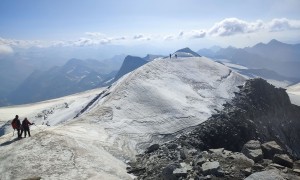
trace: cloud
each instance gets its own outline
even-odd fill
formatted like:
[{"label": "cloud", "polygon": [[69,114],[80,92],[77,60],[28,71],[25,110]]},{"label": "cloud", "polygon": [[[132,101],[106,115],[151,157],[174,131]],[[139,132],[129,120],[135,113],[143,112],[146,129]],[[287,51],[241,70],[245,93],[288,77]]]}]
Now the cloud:
[{"label": "cloud", "polygon": [[280,18],[282,19],[273,19],[269,24],[269,31],[283,31],[287,30],[300,29],[300,21],[298,20],[291,20],[284,18]]},{"label": "cloud", "polygon": [[0,44],[0,55],[8,55],[13,53],[14,52],[12,48],[9,46],[4,44]]},{"label": "cloud", "polygon": [[151,40],[151,37],[143,35],[144,34],[137,34],[139,35],[134,35],[133,38],[133,40],[144,40],[148,41]]},{"label": "cloud", "polygon": [[269,22],[266,23],[261,20],[258,20],[254,22],[249,22],[235,18],[227,18],[219,22],[215,23],[215,25],[208,30],[209,35],[214,36],[229,36],[237,34],[244,34],[258,32],[264,30],[271,32],[278,31],[284,31],[291,30],[300,29],[300,20],[293,20],[285,18],[277,19],[273,19]]},{"label": "cloud", "polygon": [[257,22],[248,22],[241,20],[237,18],[227,18],[217,23],[211,28],[208,31],[209,34],[213,36],[229,36],[237,34],[251,33],[254,32],[261,30],[265,28],[265,24],[260,20],[255,21]]},{"label": "cloud", "polygon": [[178,39],[178,40],[183,39],[196,39],[203,38],[205,37],[207,33],[206,34],[205,30],[192,30],[190,31],[182,31],[177,35],[168,35],[163,37],[163,40],[168,41],[170,41]]},{"label": "cloud", "polygon": [[212,27],[204,29],[198,29],[181,31],[177,34],[149,34],[145,35],[141,33],[131,36],[110,36],[100,32],[85,32],[82,37],[76,39],[70,40],[47,41],[35,40],[26,40],[4,39],[0,37],[0,45],[6,45],[1,47],[1,53],[7,52],[11,52],[12,48],[18,47],[23,48],[38,47],[42,48],[53,47],[82,46],[94,46],[112,44],[118,44],[134,42],[147,41],[162,41],[160,40],[168,41],[185,40],[198,39],[213,36],[225,37],[226,36],[233,36],[239,34],[247,34],[259,32],[263,31],[266,32],[276,32],[281,31],[300,30],[300,20],[293,20],[285,18],[279,18],[273,19],[267,22],[263,22],[262,20],[251,21],[247,21],[236,18],[227,18],[215,23]]},{"label": "cloud", "polygon": [[101,38],[106,37],[106,35],[100,32],[86,32],[85,35],[95,38]]},{"label": "cloud", "polygon": [[206,34],[205,30],[191,30],[193,31],[189,31],[185,32],[183,31],[179,33],[178,38],[181,39],[179,38],[194,39],[203,38],[207,35]]}]

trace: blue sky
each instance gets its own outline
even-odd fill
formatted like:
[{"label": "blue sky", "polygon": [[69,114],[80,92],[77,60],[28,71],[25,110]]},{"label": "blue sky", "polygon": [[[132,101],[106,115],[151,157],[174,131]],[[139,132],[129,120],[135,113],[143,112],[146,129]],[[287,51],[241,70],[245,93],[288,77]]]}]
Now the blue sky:
[{"label": "blue sky", "polygon": [[172,48],[177,48],[177,46],[208,47],[215,44],[223,46],[232,45],[239,47],[252,45],[260,41],[265,42],[275,38],[285,42],[300,42],[300,0],[205,0],[105,0],[26,0],[0,0],[0,43],[9,46],[17,46],[16,40],[24,40],[23,44],[35,45],[40,43],[44,46],[52,43],[57,44],[93,45],[97,44],[102,45],[112,44],[126,46],[131,45],[146,44],[150,46],[166,46]]}]

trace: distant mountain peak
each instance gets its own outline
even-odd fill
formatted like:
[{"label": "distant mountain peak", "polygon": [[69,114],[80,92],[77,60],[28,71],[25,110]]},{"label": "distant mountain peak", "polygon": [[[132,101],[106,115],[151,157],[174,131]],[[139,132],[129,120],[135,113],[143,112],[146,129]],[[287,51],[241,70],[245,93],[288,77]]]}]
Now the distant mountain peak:
[{"label": "distant mountain peak", "polygon": [[281,44],[283,43],[275,39],[273,39],[267,44]]},{"label": "distant mountain peak", "polygon": [[121,67],[115,77],[114,80],[115,81],[117,80],[124,75],[130,72],[147,63],[148,63],[148,61],[140,57],[128,55],[129,56],[126,56]]},{"label": "distant mountain peak", "polygon": [[200,55],[190,49],[191,48],[185,47],[187,48],[180,49],[175,52],[179,57],[201,57]]}]

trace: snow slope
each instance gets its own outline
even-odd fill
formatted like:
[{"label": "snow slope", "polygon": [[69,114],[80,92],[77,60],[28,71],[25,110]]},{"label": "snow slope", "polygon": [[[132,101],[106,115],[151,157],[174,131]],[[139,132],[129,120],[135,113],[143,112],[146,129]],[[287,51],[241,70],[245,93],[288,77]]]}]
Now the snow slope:
[{"label": "snow slope", "polygon": [[4,134],[12,131],[10,124],[11,120],[16,116],[14,115],[19,115],[21,121],[26,117],[32,122],[38,125],[49,123],[47,124],[52,125],[56,125],[63,122],[73,118],[82,108],[98,94],[105,88],[99,88],[75,94],[68,96],[51,100],[30,104],[16,106],[4,107],[0,107],[0,136]]},{"label": "snow slope", "polygon": [[[33,137],[17,141],[13,138],[11,133],[0,137],[0,179],[12,179],[27,178],[39,175],[45,179],[132,179],[126,172],[124,161],[133,159],[135,154],[152,143],[167,141],[177,135],[180,131],[185,131],[206,120],[218,109],[222,109],[222,104],[231,99],[238,90],[237,86],[243,84],[245,79],[225,66],[203,57],[188,57],[190,58],[164,59],[157,59],[124,76],[112,86],[102,91],[104,93],[90,107],[77,118],[65,123],[56,123],[56,126],[47,127],[41,125],[32,130]],[[78,103],[78,107],[88,104],[82,102],[84,95],[74,99],[74,103]],[[64,111],[64,118],[78,113]],[[59,122],[68,120],[63,118],[59,120],[59,116],[55,116]],[[93,99],[96,94],[92,94],[90,98],[85,99]],[[1,112],[7,112],[3,108]]]},{"label": "snow slope", "polygon": [[[169,135],[181,130],[194,126],[206,120],[217,109],[221,109],[223,103],[234,96],[233,92],[238,90],[236,87],[244,82],[244,78],[222,65],[206,58],[196,57],[192,58],[164,59],[155,60],[145,65],[128,75],[111,88],[110,95],[103,99],[95,109],[85,115],[84,118],[88,117],[94,119],[104,127],[110,130],[113,139],[122,136],[130,136],[130,139],[140,143],[145,142],[160,141],[162,135]],[[159,135],[159,139],[154,137]]]},{"label": "snow slope", "polygon": [[292,103],[296,105],[300,106],[300,83],[287,87],[287,92],[289,96]]}]

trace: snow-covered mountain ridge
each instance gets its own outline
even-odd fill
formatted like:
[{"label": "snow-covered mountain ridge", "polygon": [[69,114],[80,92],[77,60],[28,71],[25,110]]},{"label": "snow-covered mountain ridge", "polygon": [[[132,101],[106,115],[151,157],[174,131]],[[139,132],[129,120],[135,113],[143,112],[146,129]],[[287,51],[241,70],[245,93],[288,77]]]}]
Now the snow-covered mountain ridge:
[{"label": "snow-covered mountain ridge", "polygon": [[84,115],[87,116],[104,113],[106,118],[100,117],[97,121],[105,126],[109,126],[114,134],[123,135],[134,134],[132,138],[138,142],[161,141],[161,137],[153,140],[153,135],[155,136],[172,134],[183,129],[194,126],[206,120],[217,109],[221,109],[223,103],[233,97],[238,85],[240,85],[244,82],[244,78],[233,72],[228,68],[212,61],[206,58],[192,58],[164,59],[158,59],[143,66],[125,77],[109,90],[110,95],[105,98],[90,112]]},{"label": "snow-covered mountain ridge", "polygon": [[[84,112],[78,118],[65,120],[68,123],[58,124],[60,116],[56,116],[56,126],[50,127],[39,126],[32,130],[32,137],[16,141],[12,138],[12,133],[0,137],[1,162],[0,169],[0,179],[13,179],[34,177],[38,176],[44,179],[131,179],[130,175],[127,174],[125,160],[133,159],[137,152],[143,151],[143,148],[154,142],[158,143],[171,139],[181,131],[185,131],[205,121],[217,110],[221,110],[223,104],[234,96],[234,92],[238,91],[238,86],[244,83],[245,79],[225,66],[203,57],[191,57],[187,58],[157,59],[124,76],[110,87],[106,89],[104,94],[97,100]],[[85,102],[76,107],[84,106],[89,103]],[[64,116],[73,108],[71,105]],[[93,99],[96,94],[88,98]]]}]

